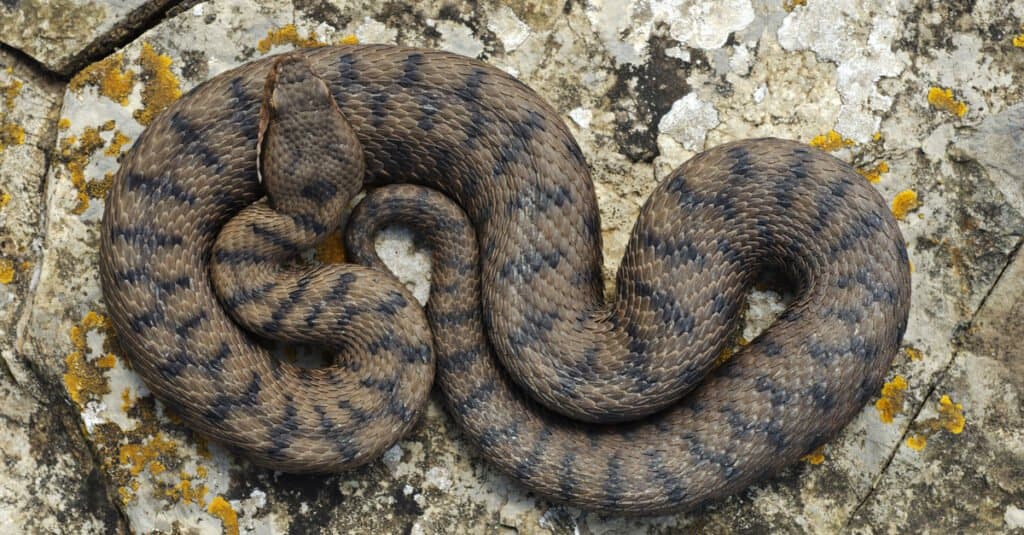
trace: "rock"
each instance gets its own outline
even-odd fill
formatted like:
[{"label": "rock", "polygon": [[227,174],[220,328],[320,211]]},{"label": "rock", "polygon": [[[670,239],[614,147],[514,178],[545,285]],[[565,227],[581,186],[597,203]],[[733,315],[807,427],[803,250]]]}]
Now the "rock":
[{"label": "rock", "polygon": [[0,3],[0,33],[3,43],[18,49],[30,56],[48,69],[63,75],[68,75],[81,68],[101,51],[119,43],[124,36],[138,31],[139,27],[151,22],[152,18],[166,9],[173,0],[130,0],[103,2],[84,0],[17,0]]},{"label": "rock", "polygon": [[78,412],[66,403],[62,390],[53,388],[53,383],[42,379],[34,372],[35,359],[28,358],[18,345],[32,293],[38,284],[44,239],[39,223],[45,219],[44,179],[47,162],[57,128],[61,89],[60,84],[39,73],[11,54],[0,50],[0,178],[0,299],[0,462],[5,467],[0,479],[0,532],[46,532],[107,533],[125,530],[125,524],[108,491],[109,486],[82,434]]}]

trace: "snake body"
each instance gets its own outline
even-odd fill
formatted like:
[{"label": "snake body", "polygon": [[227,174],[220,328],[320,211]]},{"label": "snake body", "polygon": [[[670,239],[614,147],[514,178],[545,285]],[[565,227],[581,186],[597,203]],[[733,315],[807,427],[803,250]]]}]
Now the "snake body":
[{"label": "snake body", "polygon": [[[152,391],[196,430],[271,468],[296,472],[337,472],[371,461],[416,423],[433,380],[434,364],[449,413],[489,461],[543,496],[600,511],[647,515],[688,509],[729,494],[791,463],[838,432],[877,391],[904,334],[910,298],[908,258],[898,227],[878,193],[846,163],[806,145],[775,139],[744,140],[712,148],[683,164],[657,187],[641,210],[617,275],[615,293],[606,304],[601,273],[601,238],[596,198],[584,157],[558,115],[523,83],[481,62],[438,51],[372,45],[322,48],[254,61],[210,79],[176,102],[142,134],[124,160],[108,196],[101,238],[101,276],[107,305],[121,344]],[[375,257],[371,236],[390,221],[409,225],[432,246],[434,258],[430,300],[425,313]],[[798,289],[795,300],[769,329],[718,368],[715,363],[735,329],[745,295],[763,269],[782,270]],[[354,212],[347,234],[348,250],[363,263],[295,268],[286,261],[336,228],[350,199],[363,185],[377,187]],[[308,370],[276,359],[259,343],[260,336],[322,344],[338,354],[333,366]]]}]

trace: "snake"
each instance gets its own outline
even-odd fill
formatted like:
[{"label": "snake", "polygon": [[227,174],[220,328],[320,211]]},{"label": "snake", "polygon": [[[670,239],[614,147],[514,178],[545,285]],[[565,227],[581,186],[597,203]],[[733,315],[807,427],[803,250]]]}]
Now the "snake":
[{"label": "snake", "polygon": [[[806,144],[772,137],[731,141],[696,154],[659,183],[642,206],[611,289],[605,290],[598,200],[585,156],[557,112],[522,81],[481,61],[438,50],[367,44],[305,49],[255,60],[212,77],[175,102],[148,126],[125,155],[106,198],[100,238],[100,273],[104,299],[118,342],[153,394],[193,430],[263,467],[294,473],[338,473],[374,461],[416,425],[436,381],[447,412],[481,457],[542,498],[608,514],[649,515],[694,510],[777,473],[840,432],[878,391],[906,330],[910,299],[909,262],[904,239],[882,196],[850,164]],[[382,227],[403,224],[432,252],[430,295],[424,308],[375,255],[373,240]],[[767,329],[728,358],[750,292],[766,272],[779,273],[794,298]],[[302,366],[271,352],[274,340],[319,346],[332,357],[323,367]],[[303,262],[300,255],[342,228],[350,263]]]}]

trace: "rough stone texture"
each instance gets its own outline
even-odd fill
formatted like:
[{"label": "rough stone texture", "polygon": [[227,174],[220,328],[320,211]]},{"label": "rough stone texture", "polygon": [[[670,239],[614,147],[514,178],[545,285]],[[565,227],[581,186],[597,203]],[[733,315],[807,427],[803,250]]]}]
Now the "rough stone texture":
[{"label": "rough stone texture", "polygon": [[67,404],[65,394],[48,381],[40,381],[33,369],[37,361],[16,350],[15,341],[24,324],[26,305],[40,277],[39,261],[45,249],[40,223],[43,219],[44,184],[48,157],[54,139],[62,85],[32,71],[9,54],[0,51],[0,129],[5,133],[0,150],[0,323],[0,462],[4,466],[0,482],[0,532],[57,533],[61,532],[102,533],[124,529],[124,521],[108,495],[109,488],[80,429],[78,411]]},{"label": "rough stone texture", "polygon": [[[1021,337],[1024,219],[1024,46],[1021,2],[931,3],[842,0],[619,1],[397,2],[310,0],[218,1],[177,4],[172,15],[70,81],[60,114],[35,110],[17,121],[36,121],[24,144],[0,153],[1,188],[12,190],[12,201],[0,210],[0,230],[15,237],[17,260],[34,264],[0,289],[4,397],[0,454],[18,467],[0,478],[0,518],[29,518],[44,530],[74,525],[84,531],[126,530],[107,497],[111,495],[131,531],[301,533],[321,531],[543,533],[838,531],[1024,531]],[[905,346],[890,372],[893,383],[876,408],[869,405],[842,435],[825,447],[821,464],[803,463],[741,494],[694,513],[648,519],[611,518],[550,504],[530,495],[478,457],[435,401],[418,427],[379,461],[355,473],[331,477],[289,476],[259,469],[196,437],[149,395],[106,330],[96,270],[96,239],[105,181],[151,112],[208,77],[255,57],[317,42],[336,42],[353,34],[358,40],[435,47],[479,57],[519,77],[551,102],[569,123],[591,164],[601,205],[607,272],[614,273],[639,207],[659,178],[697,151],[733,139],[769,135],[811,141],[854,163],[887,199],[906,199],[913,189],[921,206],[899,206],[913,266],[914,301]],[[429,262],[409,237],[397,231],[380,239],[387,259],[424,298]],[[2,32],[3,40],[49,67],[54,46],[44,34]],[[64,16],[9,1],[0,8],[0,25],[32,18],[43,28],[64,24]],[[763,292],[752,299],[749,338],[778,311],[778,300]],[[124,4],[88,3],[105,14]],[[45,188],[40,183],[48,152],[51,156]],[[127,17],[104,15],[115,28]]]},{"label": "rough stone texture", "polygon": [[67,75],[84,66],[83,62],[110,47],[148,22],[175,0],[6,0],[0,3],[0,32],[4,44],[20,50],[50,70]]}]

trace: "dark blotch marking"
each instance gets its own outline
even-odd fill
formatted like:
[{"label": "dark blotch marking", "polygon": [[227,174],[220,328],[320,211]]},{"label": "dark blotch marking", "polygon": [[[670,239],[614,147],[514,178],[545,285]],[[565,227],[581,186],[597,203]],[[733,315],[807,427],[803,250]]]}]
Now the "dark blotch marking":
[{"label": "dark blotch marking", "polygon": [[174,329],[177,337],[182,340],[187,340],[190,336],[191,331],[199,326],[201,322],[207,319],[207,311],[200,311],[200,312],[191,317],[180,324]]},{"label": "dark blotch marking", "polygon": [[425,80],[420,69],[423,64],[424,57],[422,53],[417,52],[408,55],[403,65],[403,72],[398,82],[401,87],[408,88]]},{"label": "dark blotch marking", "polygon": [[139,172],[131,172],[125,177],[124,184],[128,190],[147,196],[153,201],[164,199],[172,199],[191,206],[195,203],[196,198],[193,194],[174,183],[169,175],[164,174],[154,179],[146,177]]},{"label": "dark blotch marking", "polygon": [[337,185],[332,182],[324,180],[315,180],[304,185],[300,191],[301,196],[314,201],[327,201],[334,197],[338,191]]},{"label": "dark blotch marking", "polygon": [[608,502],[616,506],[620,501],[623,494],[623,483],[620,472],[622,467],[620,455],[616,454],[609,458],[605,475],[605,480],[603,484],[603,491]]}]

